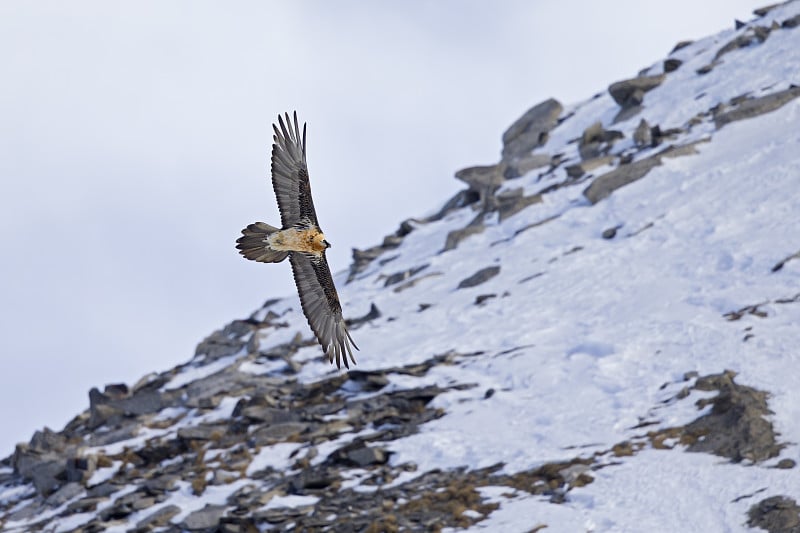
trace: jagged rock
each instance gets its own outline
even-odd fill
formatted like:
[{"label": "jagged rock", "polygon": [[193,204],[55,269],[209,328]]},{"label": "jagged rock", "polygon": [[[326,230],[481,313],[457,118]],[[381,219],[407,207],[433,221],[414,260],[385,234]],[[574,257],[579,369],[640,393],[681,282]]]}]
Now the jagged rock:
[{"label": "jagged rock", "polygon": [[177,432],[178,438],[186,440],[198,440],[202,441],[211,440],[216,440],[222,437],[225,433],[227,429],[226,425],[220,424],[206,425],[200,424],[202,425],[191,426],[179,428]]},{"label": "jagged rock", "polygon": [[260,446],[268,445],[283,441],[291,441],[304,432],[309,431],[310,427],[308,424],[299,422],[285,422],[261,427],[252,433],[251,438],[254,444]]},{"label": "jagged rock", "polygon": [[534,149],[543,145],[547,141],[548,133],[558,123],[558,119],[563,111],[563,107],[560,102],[552,98],[538,104],[529,110],[506,130],[502,136],[503,144],[502,156],[504,161],[512,161],[528,154]]},{"label": "jagged rock", "polygon": [[765,417],[771,414],[766,401],[767,393],[734,382],[735,373],[728,371],[719,374],[699,378],[695,385],[696,390],[711,391],[719,391],[718,395],[708,400],[700,400],[699,407],[712,404],[712,411],[685,426],[684,434],[697,439],[689,445],[688,451],[712,453],[726,457],[737,463],[745,459],[755,462],[761,461],[778,455],[783,446],[776,441],[776,435],[772,425]]},{"label": "jagged rock", "polygon": [[352,249],[352,254],[353,260],[346,283],[348,283],[355,279],[358,274],[364,271],[371,262],[388,250],[395,248],[400,245],[404,237],[413,231],[414,227],[413,223],[422,223],[440,219],[448,212],[453,209],[461,206],[459,201],[466,201],[467,193],[461,193],[445,205],[439,213],[425,220],[421,221],[410,219],[403,221],[394,233],[385,237],[382,244],[365,250]]},{"label": "jagged rock", "polygon": [[389,381],[382,371],[382,373],[358,371],[351,370],[348,374],[348,378],[352,381],[359,384],[361,390],[368,392],[372,392],[380,390],[384,387],[389,384]]},{"label": "jagged rock", "polygon": [[485,228],[483,224],[472,224],[464,228],[452,231],[447,235],[445,244],[442,252],[455,249],[462,240],[469,236],[483,232]]},{"label": "jagged rock", "polygon": [[615,237],[618,230],[621,226],[618,225],[607,229],[603,231],[601,235],[603,239],[605,239],[609,240],[614,238]]},{"label": "jagged rock", "polygon": [[385,464],[389,458],[389,454],[384,449],[377,447],[369,447],[363,442],[358,441],[332,453],[332,459],[337,462],[351,466],[356,466],[362,468],[372,465]]},{"label": "jagged rock", "polygon": [[732,109],[726,109],[714,114],[715,126],[719,129],[728,124],[735,121],[752,118],[775,110],[781,107],[787,103],[800,96],[800,86],[792,86],[787,89],[764,96],[745,100]]},{"label": "jagged rock", "polygon": [[51,493],[62,483],[60,479],[66,469],[66,460],[53,454],[45,454],[41,456],[20,451],[19,445],[14,457],[15,471],[25,478],[31,481],[39,494],[45,496]]},{"label": "jagged rock", "polygon": [[227,506],[221,505],[213,505],[207,504],[204,508],[190,513],[185,519],[182,524],[183,527],[191,531],[213,530],[218,524],[220,519],[227,509]]},{"label": "jagged rock", "polygon": [[386,277],[386,279],[384,283],[384,287],[399,283],[413,276],[422,271],[430,265],[425,264],[415,267],[413,267],[403,271],[394,273]]},{"label": "jagged rock", "polygon": [[475,299],[474,304],[479,306],[483,305],[486,301],[497,297],[497,294],[491,293],[493,294],[486,294],[478,295]]},{"label": "jagged rock", "polygon": [[652,128],[645,119],[641,119],[640,122],[634,132],[633,139],[636,146],[641,148],[648,147],[653,145],[653,141]]},{"label": "jagged rock", "polygon": [[457,287],[459,289],[474,287],[484,283],[490,279],[498,275],[500,271],[500,266],[491,266],[482,269],[470,276],[462,280],[459,283]]},{"label": "jagged rock", "polygon": [[676,71],[683,63],[681,60],[674,58],[669,58],[663,61],[663,65],[664,73],[668,73]]},{"label": "jagged rock", "polygon": [[74,513],[81,513],[94,511],[100,503],[107,501],[108,498],[104,497],[86,497],[75,501],[68,505],[67,510]]},{"label": "jagged rock", "polygon": [[748,29],[745,33],[739,35],[721,47],[716,53],[711,63],[714,64],[722,57],[726,54],[738,49],[750,46],[756,42],[760,44],[766,40],[770,33],[770,29],[762,26]]},{"label": "jagged rock", "polygon": [[786,257],[774,265],[771,270],[772,272],[776,272],[782,269],[785,265],[785,264],[794,259],[800,259],[800,251]]},{"label": "jagged rock", "polygon": [[697,153],[695,149],[696,145],[703,141],[698,141],[686,145],[669,147],[654,155],[626,165],[621,165],[617,168],[596,178],[584,191],[584,195],[593,205],[607,197],[617,189],[641,179],[653,168],[660,165],[663,157],[675,157]]},{"label": "jagged rock", "polygon": [[720,59],[725,55],[735,50],[750,46],[756,43],[760,44],[766,40],[770,33],[770,28],[759,26],[749,28],[744,32],[725,44],[718,50],[710,63],[696,70],[696,72],[701,75],[706,74],[712,70],[720,63]]},{"label": "jagged rock", "polygon": [[775,496],[764,499],[750,508],[748,512],[748,520],[747,525],[752,528],[758,527],[771,533],[800,533],[800,509],[794,499],[783,496]]},{"label": "jagged rock", "polygon": [[148,530],[155,528],[163,527],[168,525],[173,517],[181,513],[181,509],[177,505],[171,504],[161,508],[145,518],[136,523],[136,528]]},{"label": "jagged rock", "polygon": [[616,141],[624,137],[622,132],[615,130],[608,130],[604,129],[601,122],[595,122],[584,131],[579,141],[579,145],[578,149],[582,160],[595,159],[608,153]]},{"label": "jagged rock", "polygon": [[565,171],[570,178],[577,179],[596,169],[613,163],[616,158],[612,155],[607,155],[585,160],[580,163],[565,167]]},{"label": "jagged rock", "polygon": [[[100,392],[97,388],[92,388],[89,393],[90,403],[90,411],[95,419],[103,418],[108,419],[112,415],[118,413],[126,415],[139,415],[159,412],[163,406],[161,395],[157,390],[147,389],[143,389],[131,396],[120,391],[115,392],[114,397]],[[105,409],[102,413],[98,412],[98,406],[105,406],[112,409]]]},{"label": "jagged rock", "polygon": [[96,498],[106,498],[118,491],[122,488],[122,486],[112,481],[106,481],[87,489],[87,497]]},{"label": "jagged rock", "polygon": [[89,479],[93,474],[96,468],[96,456],[89,456],[87,457],[74,457],[67,460],[66,465],[66,481],[71,482],[83,482]]},{"label": "jagged rock", "polygon": [[45,500],[45,504],[51,508],[55,508],[61,506],[69,500],[82,493],[84,490],[83,486],[79,483],[75,482],[69,482],[60,487],[60,488],[48,496]]},{"label": "jagged rock", "polygon": [[784,5],[781,3],[776,3],[757,8],[753,10],[753,14],[759,17],[763,17],[775,8]]},{"label": "jagged rock", "polygon": [[692,44],[695,41],[689,40],[682,40],[684,41],[679,41],[673,48],[670,52],[671,55],[673,53]]},{"label": "jagged rock", "polygon": [[485,203],[495,192],[502,184],[505,180],[504,174],[505,164],[497,164],[495,165],[470,167],[460,170],[455,173],[455,177],[468,184],[470,189],[478,194],[481,202]]},{"label": "jagged rock", "polygon": [[288,410],[274,408],[263,405],[252,405],[242,409],[242,416],[249,418],[258,423],[273,424],[298,421],[300,416]]},{"label": "jagged rock", "polygon": [[785,20],[781,23],[781,27],[787,29],[791,29],[800,26],[800,14],[799,14]]},{"label": "jagged rock", "polygon": [[510,190],[496,196],[497,205],[499,220],[501,222],[514,215],[531,205],[542,202],[542,194],[524,195],[523,188],[518,188]]},{"label": "jagged rock", "polygon": [[516,158],[512,163],[507,165],[503,174],[506,180],[514,179],[525,175],[529,172],[535,169],[553,165],[554,163],[554,158],[547,154],[533,153]]},{"label": "jagged rock", "polygon": [[415,286],[419,283],[427,279],[443,275],[444,274],[438,271],[436,272],[430,272],[424,275],[416,277],[406,282],[396,286],[393,290],[393,292],[398,293]]},{"label": "jagged rock", "polygon": [[641,105],[643,102],[645,93],[657,87],[666,79],[664,74],[659,75],[642,76],[613,83],[609,86],[608,91],[617,104],[624,108],[629,108]]},{"label": "jagged rock", "polygon": [[370,310],[364,315],[360,317],[355,318],[346,320],[346,323],[350,330],[354,330],[366,323],[379,318],[383,315],[382,314],[374,303],[370,303]]}]

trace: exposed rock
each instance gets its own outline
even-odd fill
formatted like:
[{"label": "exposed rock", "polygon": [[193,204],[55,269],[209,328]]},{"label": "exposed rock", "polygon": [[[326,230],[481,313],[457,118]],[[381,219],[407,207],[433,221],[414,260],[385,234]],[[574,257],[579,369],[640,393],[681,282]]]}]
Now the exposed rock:
[{"label": "exposed rock", "polygon": [[748,29],[724,45],[718,50],[710,63],[698,69],[696,72],[701,75],[706,74],[712,70],[719,64],[722,57],[727,54],[735,50],[764,42],[770,34],[771,29],[763,26],[755,26]]},{"label": "exposed rock", "polygon": [[371,262],[388,250],[396,248],[402,243],[404,237],[414,230],[414,224],[437,220],[441,218],[453,209],[459,208],[478,199],[469,200],[469,194],[465,190],[446,203],[439,213],[425,220],[408,219],[402,222],[397,230],[393,233],[385,237],[381,245],[371,247],[365,250],[352,249],[352,256],[353,260],[346,283],[348,283],[355,279],[357,275],[364,271]]},{"label": "exposed rock", "polygon": [[755,43],[761,43],[765,41],[770,32],[769,28],[756,26],[749,29],[724,45],[717,51],[712,62],[714,64],[718,61],[726,54],[738,49],[750,46]]},{"label": "exposed rock", "polygon": [[695,41],[689,40],[682,40],[684,41],[679,41],[673,48],[670,52],[671,55],[673,53],[692,44]]},{"label": "exposed rock", "polygon": [[612,155],[602,156],[586,160],[576,164],[565,167],[565,171],[570,178],[577,179],[594,170],[601,167],[612,164],[615,161],[616,157]]},{"label": "exposed rock", "polygon": [[45,499],[45,504],[48,506],[54,508],[61,506],[69,500],[80,494],[84,491],[83,486],[79,483],[73,481],[62,486]]},{"label": "exposed rock", "polygon": [[455,249],[462,240],[469,236],[483,232],[485,228],[483,224],[474,224],[466,226],[465,228],[451,231],[447,236],[445,244],[442,252]]},{"label": "exposed rock", "polygon": [[663,61],[663,65],[664,73],[668,73],[676,71],[682,64],[681,60],[674,58],[669,58]]},{"label": "exposed rock", "polygon": [[624,108],[628,108],[638,106],[643,103],[645,93],[657,87],[665,80],[665,74],[660,75],[642,76],[613,83],[609,86],[608,91],[617,104]]},{"label": "exposed rock", "polygon": [[508,164],[504,172],[505,180],[514,179],[525,175],[529,172],[535,169],[553,165],[554,163],[554,158],[548,154],[538,153],[533,153],[516,158],[513,163]]},{"label": "exposed rock", "polygon": [[366,323],[380,318],[382,314],[374,303],[370,303],[370,310],[364,315],[360,317],[355,318],[346,320],[346,324],[351,331],[357,329]]},{"label": "exposed rock", "polygon": [[516,214],[531,205],[541,203],[542,199],[542,194],[525,195],[522,188],[512,189],[496,196],[497,205],[500,222]]},{"label": "exposed rock", "polygon": [[621,165],[615,169],[594,179],[592,183],[584,191],[584,195],[593,205],[607,197],[617,189],[641,179],[653,168],[662,164],[663,157],[675,157],[697,153],[694,147],[704,140],[680,146],[671,146],[654,155],[626,165]]},{"label": "exposed rock", "polygon": [[612,239],[616,236],[617,232],[621,227],[621,225],[618,225],[604,230],[601,235],[603,239],[607,239],[608,240]]},{"label": "exposed rock", "polygon": [[[692,389],[703,391],[719,391],[718,395],[708,399],[702,399],[695,402],[699,410],[711,405],[711,412],[702,416],[683,427],[671,428],[648,433],[649,438],[655,448],[661,447],[660,443],[667,439],[676,439],[682,444],[686,446],[688,451],[710,453],[728,458],[735,462],[746,460],[758,462],[777,456],[785,445],[777,442],[776,433],[771,423],[765,418],[771,414],[767,404],[767,393],[747,386],[734,383],[735,372],[730,371],[698,378]],[[686,390],[680,397],[686,397],[690,391]]]},{"label": "exposed rock", "polygon": [[415,267],[413,267],[403,271],[394,273],[386,277],[384,284],[384,288],[385,287],[399,283],[408,279],[427,268],[429,265],[426,264]]},{"label": "exposed rock", "polygon": [[757,527],[772,533],[800,533],[800,509],[794,499],[783,496],[774,496],[765,499],[754,505],[748,510],[748,520],[747,525],[753,528]]},{"label": "exposed rock", "polygon": [[788,19],[784,20],[781,24],[782,27],[786,29],[791,29],[800,26],[800,13]]},{"label": "exposed rock", "polygon": [[487,301],[493,298],[497,298],[497,294],[491,293],[493,294],[484,294],[476,296],[474,304],[480,306],[484,304]]},{"label": "exposed rock", "polygon": [[615,130],[608,130],[604,129],[601,122],[595,122],[584,131],[579,141],[579,154],[583,160],[587,160],[597,158],[608,153],[616,141],[624,137],[622,132]]},{"label": "exposed rock", "polygon": [[776,272],[782,269],[785,265],[785,264],[794,259],[800,259],[800,251],[788,256],[777,263],[772,267],[771,271]]},{"label": "exposed rock", "polygon": [[490,279],[498,275],[500,271],[500,266],[491,266],[482,269],[470,276],[462,280],[459,283],[457,287],[459,289],[474,287],[484,283]]},{"label": "exposed rock", "polygon": [[437,271],[435,272],[429,272],[421,276],[416,277],[408,281],[397,286],[393,290],[393,292],[398,293],[415,286],[419,283],[427,279],[438,277],[443,275],[443,272]]},{"label": "exposed rock", "polygon": [[653,145],[653,140],[652,129],[648,122],[644,119],[641,119],[640,122],[634,132],[633,139],[636,146],[641,148],[648,147]]},{"label": "exposed rock", "polygon": [[182,525],[188,530],[193,531],[213,530],[218,524],[221,517],[225,512],[227,507],[223,505],[212,505],[208,504],[203,508],[193,512],[187,516]]},{"label": "exposed rock", "polygon": [[561,103],[554,99],[549,99],[538,104],[529,110],[509,127],[503,135],[503,147],[502,154],[503,160],[513,161],[527,155],[536,148],[546,143],[549,131],[557,125],[559,117],[563,111]]},{"label": "exposed rock", "polygon": [[495,165],[471,167],[460,170],[455,173],[455,177],[468,184],[470,190],[478,194],[481,203],[485,205],[487,201],[505,181],[504,172],[506,168],[504,164],[497,164]]},{"label": "exposed rock", "polygon": [[800,86],[793,85],[787,89],[764,96],[745,100],[732,109],[726,109],[714,114],[714,119],[717,129],[735,121],[752,118],[775,110],[781,107],[787,103],[800,96]]},{"label": "exposed rock", "polygon": [[377,447],[367,447],[364,442],[356,441],[333,453],[332,457],[334,461],[351,466],[364,467],[372,465],[385,464],[389,458],[389,454],[384,449]]},{"label": "exposed rock", "polygon": [[136,527],[139,529],[149,529],[167,526],[173,517],[179,514],[182,510],[176,505],[171,504],[161,508],[145,518],[136,523]]},{"label": "exposed rock", "polygon": [[759,17],[763,17],[775,8],[784,4],[782,3],[776,3],[757,8],[752,13]]}]

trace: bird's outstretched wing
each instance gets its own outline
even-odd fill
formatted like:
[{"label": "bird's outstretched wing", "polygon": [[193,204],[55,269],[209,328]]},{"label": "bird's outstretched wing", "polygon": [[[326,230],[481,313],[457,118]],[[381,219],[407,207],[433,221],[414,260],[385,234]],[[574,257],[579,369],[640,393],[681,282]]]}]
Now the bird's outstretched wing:
[{"label": "bird's outstretched wing", "polygon": [[291,252],[290,260],[302,307],[312,330],[331,362],[335,361],[338,368],[344,362],[345,367],[349,368],[348,357],[355,364],[352,348],[358,349],[347,330],[342,314],[342,310],[327,261],[323,253],[320,257],[313,257],[300,252]]},{"label": "bird's outstretched wing", "polygon": [[273,123],[274,135],[274,143],[272,148],[271,169],[273,186],[281,216],[282,226],[286,228],[300,224],[307,221],[318,226],[317,218],[312,199],[306,157],[306,127],[304,123],[301,135],[296,112],[294,112],[293,122],[290,121],[289,113],[285,113],[285,119],[279,115],[277,125]]}]

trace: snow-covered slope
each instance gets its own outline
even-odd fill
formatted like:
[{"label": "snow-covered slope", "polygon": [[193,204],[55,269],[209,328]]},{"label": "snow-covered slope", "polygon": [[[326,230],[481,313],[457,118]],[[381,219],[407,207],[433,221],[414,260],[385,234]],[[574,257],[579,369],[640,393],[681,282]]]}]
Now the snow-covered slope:
[{"label": "snow-covered slope", "polygon": [[246,320],[236,321],[205,340],[190,363],[132,385],[91,392],[91,407],[58,433],[43,431],[19,448],[0,471],[1,521],[4,531],[253,530],[277,529],[384,530],[460,528],[493,531],[691,531],[737,531],[799,519],[792,500],[800,499],[795,461],[800,433],[799,353],[800,337],[800,126],[800,1],[774,8],[744,26],[681,47],[634,78],[566,109],[553,100],[536,107],[506,133],[503,159],[494,165],[459,172],[469,188],[429,216],[408,220],[379,247],[356,253],[353,268],[335,279],[360,350],[356,370],[343,374],[324,363],[294,296],[272,300]]}]

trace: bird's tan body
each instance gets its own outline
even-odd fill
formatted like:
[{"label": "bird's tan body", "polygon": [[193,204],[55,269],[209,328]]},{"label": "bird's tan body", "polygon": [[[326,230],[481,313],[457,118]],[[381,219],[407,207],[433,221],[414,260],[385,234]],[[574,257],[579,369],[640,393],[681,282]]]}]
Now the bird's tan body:
[{"label": "bird's tan body", "polygon": [[320,256],[325,250],[327,246],[324,235],[317,227],[305,228],[289,228],[278,231],[270,235],[266,240],[270,248],[276,251],[297,252],[302,252]]}]

